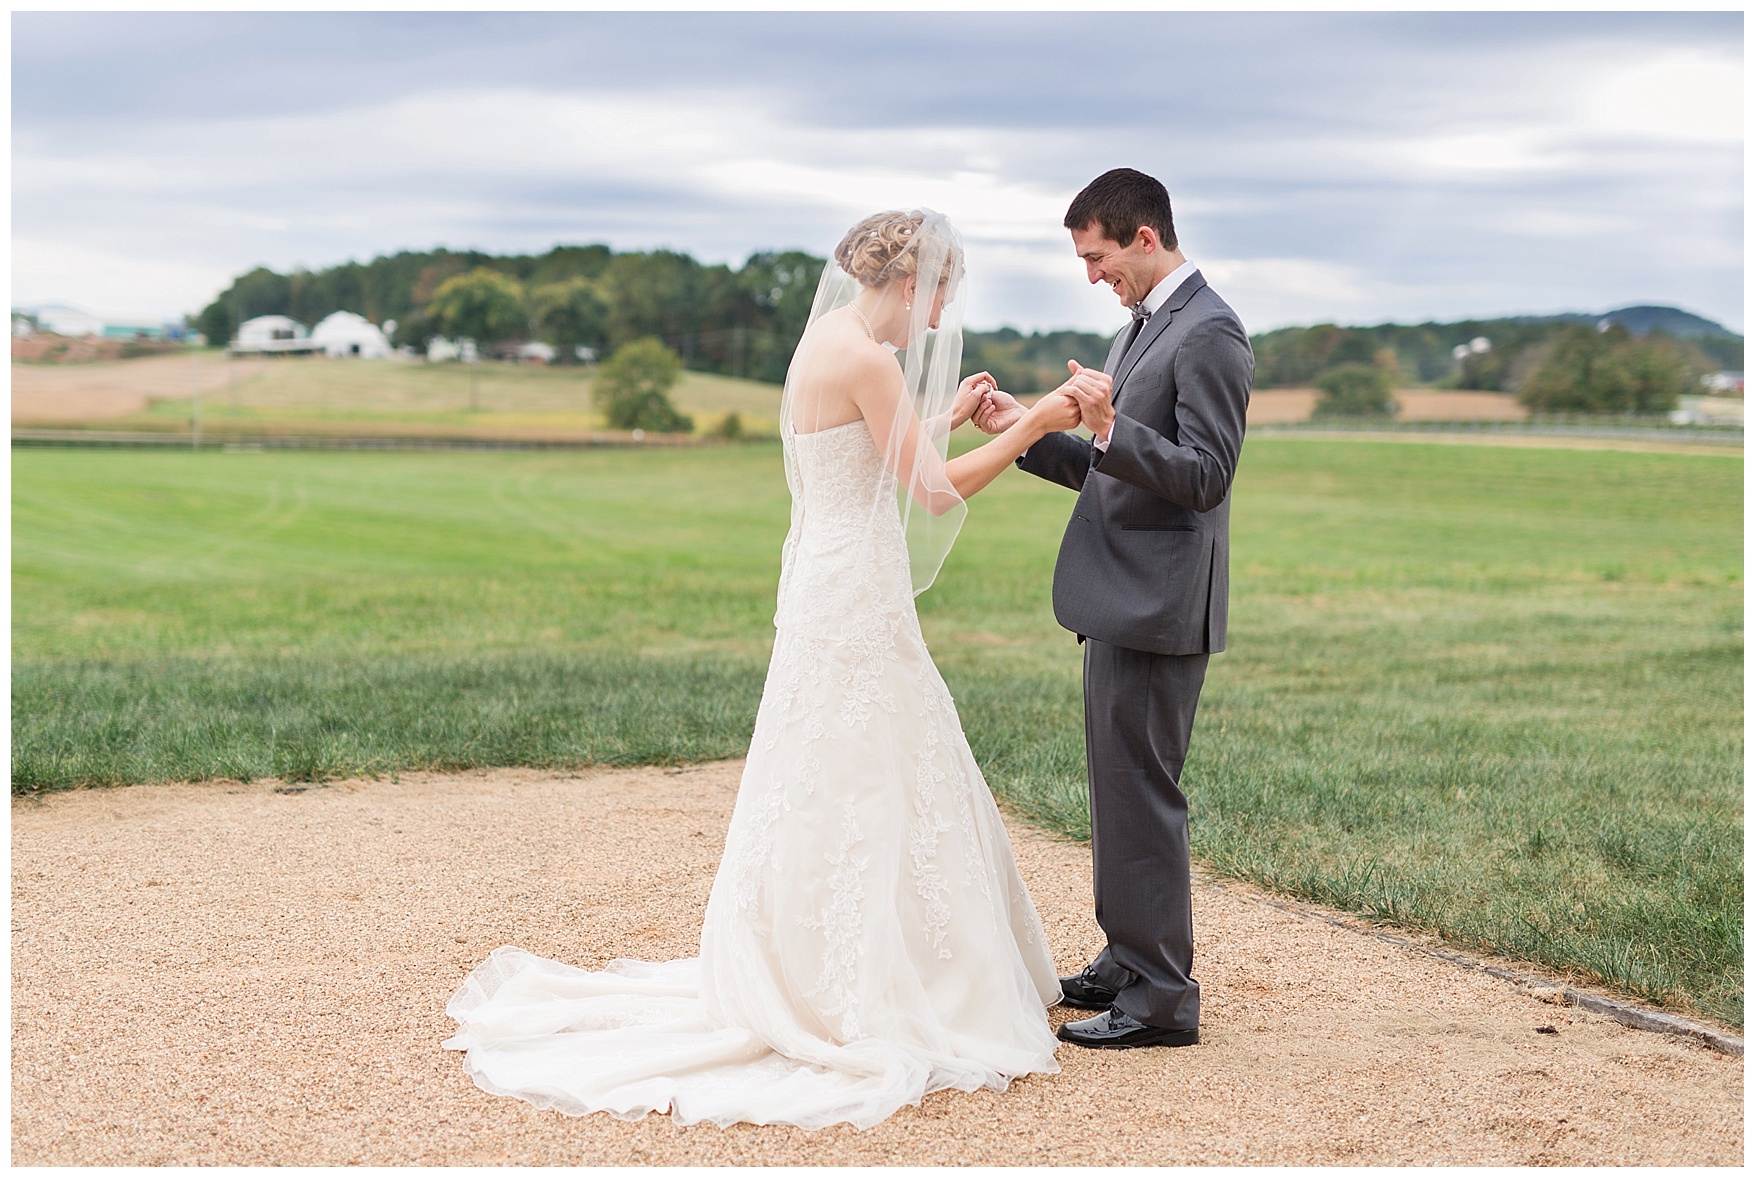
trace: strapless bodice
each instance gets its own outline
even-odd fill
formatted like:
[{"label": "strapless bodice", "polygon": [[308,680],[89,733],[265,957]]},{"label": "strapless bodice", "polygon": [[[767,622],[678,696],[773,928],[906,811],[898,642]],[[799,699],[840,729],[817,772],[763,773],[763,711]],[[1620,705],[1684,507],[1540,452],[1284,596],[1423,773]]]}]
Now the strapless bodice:
[{"label": "strapless bodice", "polygon": [[907,547],[896,502],[896,483],[863,420],[807,434],[788,433],[785,438],[793,475],[794,510],[792,528],[785,543],[775,626],[841,626],[850,619],[913,613],[913,596]]}]

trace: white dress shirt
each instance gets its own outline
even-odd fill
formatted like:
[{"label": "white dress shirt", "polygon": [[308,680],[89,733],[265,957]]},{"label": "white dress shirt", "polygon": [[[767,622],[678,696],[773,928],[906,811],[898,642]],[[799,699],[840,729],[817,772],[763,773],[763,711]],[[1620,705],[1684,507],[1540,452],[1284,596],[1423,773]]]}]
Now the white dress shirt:
[{"label": "white dress shirt", "polygon": [[[1151,289],[1140,304],[1147,310],[1148,315],[1155,314],[1174,291],[1197,270],[1193,262],[1185,261]],[[1099,438],[1093,437],[1093,444],[1098,451],[1106,451],[1109,444],[1109,437],[1105,436]],[[1145,331],[1145,325],[1141,325],[1140,331]],[[1149,325],[1149,316],[1145,324]]]}]

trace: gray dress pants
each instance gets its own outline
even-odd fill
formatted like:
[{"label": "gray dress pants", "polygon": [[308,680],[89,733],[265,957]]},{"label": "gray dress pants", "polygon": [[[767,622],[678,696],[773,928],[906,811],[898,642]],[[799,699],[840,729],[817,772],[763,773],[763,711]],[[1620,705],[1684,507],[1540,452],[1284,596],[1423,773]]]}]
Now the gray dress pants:
[{"label": "gray dress pants", "polygon": [[1150,1026],[1185,1030],[1199,1027],[1199,986],[1192,976],[1192,929],[1187,804],[1179,785],[1209,655],[1160,655],[1087,639],[1084,643],[1084,694],[1096,918],[1109,943],[1091,965],[1097,977],[1118,991],[1117,1008]]}]

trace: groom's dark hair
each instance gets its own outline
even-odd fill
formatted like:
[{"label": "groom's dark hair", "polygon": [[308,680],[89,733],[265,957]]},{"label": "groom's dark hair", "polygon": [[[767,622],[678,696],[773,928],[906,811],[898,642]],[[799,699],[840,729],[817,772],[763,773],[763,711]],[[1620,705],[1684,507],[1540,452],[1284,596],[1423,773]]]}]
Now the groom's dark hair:
[{"label": "groom's dark hair", "polygon": [[1166,249],[1178,248],[1167,188],[1155,179],[1132,168],[1117,168],[1104,173],[1088,184],[1071,202],[1063,223],[1068,230],[1083,230],[1094,223],[1100,227],[1104,237],[1125,247],[1133,242],[1140,227],[1149,226],[1155,230]]}]

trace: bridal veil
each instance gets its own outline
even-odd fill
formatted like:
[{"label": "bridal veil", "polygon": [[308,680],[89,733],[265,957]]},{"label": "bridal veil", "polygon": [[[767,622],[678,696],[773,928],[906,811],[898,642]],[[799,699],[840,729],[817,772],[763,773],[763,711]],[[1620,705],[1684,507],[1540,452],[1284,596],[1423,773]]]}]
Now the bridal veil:
[{"label": "bridal veil", "polygon": [[[893,349],[902,372],[902,393],[888,409],[889,421],[866,420],[888,469],[898,476],[894,493],[907,544],[914,594],[930,587],[957,537],[968,509],[945,473],[949,416],[958,387],[962,353],[964,251],[959,234],[943,214],[921,208],[876,214],[857,225],[837,257],[823,269],[803,339],[807,349],[819,319],[850,306],[866,287],[889,288],[907,316],[902,347]],[[794,525],[801,502],[795,438],[824,429],[821,403],[794,378],[800,366],[795,362],[788,374],[780,410],[787,478],[793,497]]]}]

